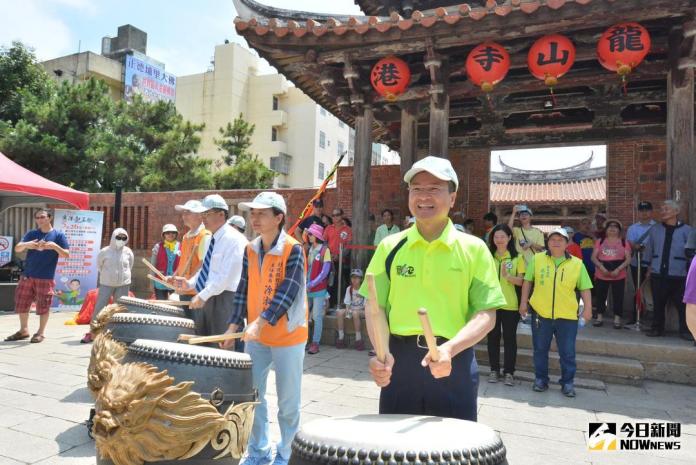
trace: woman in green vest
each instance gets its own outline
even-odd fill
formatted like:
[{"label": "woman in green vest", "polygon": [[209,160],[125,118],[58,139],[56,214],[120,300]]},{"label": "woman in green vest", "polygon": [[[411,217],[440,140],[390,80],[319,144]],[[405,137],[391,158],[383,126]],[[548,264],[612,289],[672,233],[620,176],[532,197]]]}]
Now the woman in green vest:
[{"label": "woman in green vest", "polygon": [[[584,306],[584,319],[590,319],[592,306],[591,297],[592,283],[582,260],[569,254],[566,250],[569,240],[567,230],[558,227],[549,234],[548,243],[548,251],[535,254],[527,265],[519,310],[522,317],[526,317],[530,304],[532,309],[532,335],[534,354],[535,380],[533,389],[538,392],[547,391],[549,382],[548,369],[548,359],[551,342],[555,336],[561,367],[561,377],[559,381],[564,395],[568,397],[575,397],[574,380],[576,369],[576,357],[575,344],[578,327],[578,301],[576,295],[576,290],[580,291]],[[531,298],[529,298],[532,285],[534,286]]]},{"label": "woman in green vest", "polygon": [[520,317],[516,287],[522,287],[525,270],[525,262],[522,256],[518,254],[514,243],[512,231],[506,224],[497,224],[490,232],[488,236],[488,245],[495,262],[502,291],[506,301],[505,305],[496,310],[496,322],[494,327],[488,335],[487,340],[488,354],[491,371],[487,380],[491,383],[496,383],[500,378],[500,345],[501,331],[504,341],[504,384],[510,386],[514,386],[514,375],[517,352],[517,328]]}]

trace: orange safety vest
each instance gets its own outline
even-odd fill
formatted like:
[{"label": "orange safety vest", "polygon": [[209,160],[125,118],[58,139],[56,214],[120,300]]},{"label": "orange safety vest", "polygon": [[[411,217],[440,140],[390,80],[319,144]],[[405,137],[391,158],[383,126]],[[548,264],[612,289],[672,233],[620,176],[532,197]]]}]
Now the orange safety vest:
[{"label": "orange safety vest", "polygon": [[[293,238],[286,234],[282,255],[273,255],[265,253],[261,270],[259,266],[259,257],[251,242],[247,246],[248,276],[247,299],[248,322],[255,321],[270,304],[280,283],[284,280],[287,261],[294,245],[300,243]],[[308,306],[305,298],[305,324],[299,326],[292,331],[288,332],[288,318],[284,317],[280,318],[274,326],[267,324],[261,330],[259,342],[267,346],[278,347],[291,346],[307,342],[308,336],[308,328],[306,323],[308,316]],[[299,292],[305,292],[304,288]]]},{"label": "orange safety vest", "polygon": [[[182,276],[188,279],[194,276],[202,264],[202,260],[198,257],[198,250],[205,237],[211,235],[210,231],[204,228],[196,235],[191,237],[184,235],[180,246],[181,254],[178,268],[175,273],[176,276]],[[195,289],[186,291],[182,291],[181,294],[188,295],[194,295],[198,293]]]}]

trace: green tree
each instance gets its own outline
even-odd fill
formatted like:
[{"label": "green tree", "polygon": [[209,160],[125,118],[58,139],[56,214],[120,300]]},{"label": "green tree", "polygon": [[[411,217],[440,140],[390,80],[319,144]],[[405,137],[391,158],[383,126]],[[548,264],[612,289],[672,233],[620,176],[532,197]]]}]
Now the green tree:
[{"label": "green tree", "polygon": [[13,42],[10,47],[0,47],[0,120],[15,123],[21,116],[25,100],[29,95],[41,98],[46,98],[54,91],[54,85],[41,66],[37,62],[33,50],[26,47],[20,42]]},{"label": "green tree", "polygon": [[200,143],[199,133],[203,126],[185,122],[171,102],[146,103],[138,95],[130,105],[124,102],[115,103],[109,96],[108,88],[104,82],[90,79],[76,85],[63,84],[50,97],[30,96],[25,100],[21,117],[16,124],[0,124],[0,150],[23,166],[51,180],[83,190],[95,192],[112,190],[116,182],[121,182],[125,190],[203,189],[212,187],[211,162],[197,157],[196,152]]},{"label": "green tree", "polygon": [[243,155],[237,158],[236,163],[232,166],[226,167],[214,174],[215,186],[218,189],[264,189],[272,187],[276,172],[266,167],[260,159],[255,155]]},{"label": "green tree", "polygon": [[214,141],[221,151],[225,152],[223,160],[226,165],[231,166],[235,163],[238,158],[249,154],[248,150],[251,145],[251,138],[255,129],[255,125],[250,123],[243,119],[242,113],[231,123],[227,123],[225,128],[219,128],[219,132],[222,136],[221,139],[215,139]]},{"label": "green tree", "polygon": [[232,122],[227,124],[225,128],[219,128],[222,139],[215,139],[215,143],[221,151],[225,152],[223,159],[226,166],[214,174],[214,181],[216,189],[263,189],[272,187],[276,173],[264,165],[257,155],[250,152],[251,138],[256,127],[243,119],[243,115],[241,114]]}]

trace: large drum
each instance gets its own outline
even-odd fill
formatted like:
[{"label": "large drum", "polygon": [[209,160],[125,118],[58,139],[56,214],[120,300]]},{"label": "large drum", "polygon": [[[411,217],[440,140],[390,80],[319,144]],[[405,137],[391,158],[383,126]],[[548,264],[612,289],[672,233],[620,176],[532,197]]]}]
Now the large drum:
[{"label": "large drum", "polygon": [[126,307],[128,312],[135,313],[153,314],[167,316],[172,316],[181,318],[185,318],[185,313],[183,309],[175,306],[153,303],[147,300],[125,296],[118,299],[118,303]]},{"label": "large drum", "polygon": [[246,448],[252,425],[257,396],[252,384],[251,359],[247,354],[185,344],[139,339],[131,344],[124,359],[110,371],[110,376],[97,397],[93,431],[97,450],[97,464],[133,465],[146,464],[169,465],[237,464]]},{"label": "large drum", "polygon": [[128,313],[116,313],[110,319],[106,325],[106,329],[111,332],[113,339],[129,345],[137,339],[146,339],[162,341],[176,342],[180,334],[195,335],[195,326],[193,320],[177,317],[152,314]]},{"label": "large drum", "polygon": [[465,465],[484,464],[489,465],[506,464],[506,450],[498,434],[489,427],[482,424],[463,420],[439,417],[400,415],[358,415],[358,416],[317,420],[303,425],[293,440],[290,465]]}]

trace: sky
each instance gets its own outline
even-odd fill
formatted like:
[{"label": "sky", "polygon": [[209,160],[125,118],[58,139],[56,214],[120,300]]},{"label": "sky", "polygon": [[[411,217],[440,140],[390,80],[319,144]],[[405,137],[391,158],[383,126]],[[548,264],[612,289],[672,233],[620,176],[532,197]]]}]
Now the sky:
[{"label": "sky", "polygon": [[[245,40],[236,34],[233,23],[236,13],[232,0],[172,1],[150,0],[0,0],[0,46],[8,46],[14,40],[19,40],[33,48],[40,61],[88,50],[100,54],[102,36],[116,36],[118,26],[130,24],[148,33],[147,55],[164,63],[167,71],[179,76],[204,72],[209,68],[215,45],[223,43],[226,39],[246,46]],[[500,169],[497,153],[502,153],[504,161],[512,166],[537,169],[541,166],[551,169],[578,163],[586,159],[592,147],[507,152],[492,152],[491,169]],[[257,0],[267,5],[323,13],[361,15],[360,9],[350,0]],[[595,164],[606,162],[604,147],[595,147]],[[264,74],[275,72],[267,62],[260,72]]]},{"label": "sky", "polygon": [[[102,36],[116,36],[118,26],[130,24],[148,33],[147,55],[166,64],[166,70],[179,76],[205,72],[208,68],[214,52],[214,45],[223,43],[225,39],[246,45],[245,40],[236,34],[233,23],[236,13],[232,0],[170,1],[150,0],[0,0],[0,46],[7,46],[14,40],[20,40],[34,49],[40,61],[75,53],[80,49],[100,53]],[[259,0],[266,5],[309,11],[340,14],[362,14],[352,0]],[[268,65],[262,72],[273,72],[272,68]]]}]

